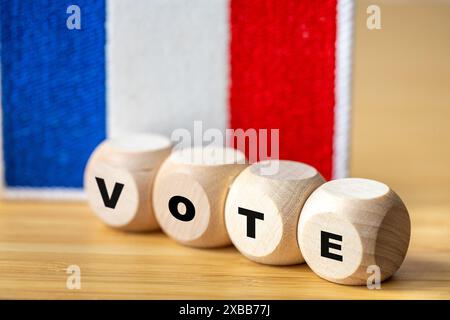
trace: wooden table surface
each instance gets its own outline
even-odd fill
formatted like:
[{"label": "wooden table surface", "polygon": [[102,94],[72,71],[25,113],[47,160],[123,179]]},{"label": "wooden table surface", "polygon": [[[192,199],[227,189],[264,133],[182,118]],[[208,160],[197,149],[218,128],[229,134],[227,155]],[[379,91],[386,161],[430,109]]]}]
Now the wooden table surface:
[{"label": "wooden table surface", "polygon": [[[84,203],[0,202],[0,298],[69,298],[73,299],[122,298],[143,298],[306,299],[324,298],[379,299],[410,299],[450,298],[450,89],[450,5],[441,1],[392,2],[380,0],[360,0],[357,7],[351,170],[352,175],[380,180],[392,186],[406,202],[412,218],[412,239],[405,262],[392,279],[383,283],[381,290],[370,290],[365,287],[353,287],[334,284],[319,278],[305,265],[278,267],[260,265],[247,260],[232,247],[216,250],[198,250],[177,245],[161,233],[131,234],[108,229],[95,218]],[[365,26],[367,15],[365,11],[369,4],[379,4],[382,10],[382,30],[369,31]],[[70,265],[78,265],[81,269],[81,290],[68,290],[66,268]]]},{"label": "wooden table surface", "polygon": [[[380,290],[370,290],[365,287],[356,287],[333,284],[318,277],[304,264],[290,267],[274,267],[257,264],[246,259],[232,247],[214,250],[194,249],[178,245],[161,233],[131,234],[110,229],[102,225],[84,204],[1,202],[0,207],[0,298],[68,298],[72,299],[131,298],[241,299],[309,299],[326,298],[359,299],[450,298],[450,245],[448,234],[450,227],[449,207],[415,207],[411,209],[412,222],[412,239],[410,249],[403,265],[391,280],[383,283]],[[81,290],[66,289],[66,267],[76,264],[81,268]]]},{"label": "wooden table surface", "polygon": [[[403,265],[391,280],[383,283],[380,290],[369,290],[365,286],[357,287],[339,285],[328,282],[316,276],[305,264],[291,267],[276,267],[261,265],[248,260],[232,247],[214,250],[196,249],[180,246],[161,233],[133,234],[113,230],[101,224],[92,214],[85,204],[0,202],[0,298],[59,298],[82,299],[115,298],[202,299],[309,299],[326,298],[359,299],[450,298],[450,245],[448,237],[450,226],[449,207],[417,207],[411,208],[413,234],[409,252]],[[66,288],[67,275],[66,268],[70,265],[78,265],[81,270],[81,290],[70,290]]]}]

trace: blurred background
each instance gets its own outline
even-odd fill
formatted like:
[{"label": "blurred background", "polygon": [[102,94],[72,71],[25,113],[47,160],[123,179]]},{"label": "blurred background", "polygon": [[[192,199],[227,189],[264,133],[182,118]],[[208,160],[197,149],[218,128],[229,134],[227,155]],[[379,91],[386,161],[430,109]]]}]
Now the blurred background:
[{"label": "blurred background", "polygon": [[[350,175],[376,179],[391,185],[410,204],[441,204],[450,202],[450,52],[450,1],[446,0],[356,0],[355,19],[350,157]],[[27,15],[25,1],[1,2],[3,8],[8,7],[8,15],[3,12],[2,17],[13,18],[18,15],[24,19],[13,31],[18,33],[8,38],[6,27],[3,31],[3,42],[7,38],[20,62],[14,61],[6,72],[16,73],[16,92],[4,106],[4,113],[23,126],[9,128],[5,120],[3,129],[13,137],[7,143],[16,152],[5,161],[10,167],[13,185],[20,185],[22,176],[27,181],[37,181],[37,186],[52,186],[53,181],[60,183],[59,175],[66,175],[73,171],[80,173],[67,186],[81,187],[81,175],[85,160],[93,148],[105,135],[105,86],[103,58],[90,57],[82,53],[95,47],[100,57],[105,42],[103,28],[107,3],[103,1],[92,2],[76,1],[84,11],[84,28],[78,32],[66,30],[61,23],[66,18],[65,9],[69,2],[57,6],[41,0],[38,5],[30,6],[30,10],[42,11],[47,5],[52,11],[37,18],[32,14]],[[184,42],[155,38],[156,42],[169,46],[161,52],[173,52],[175,60],[172,70],[164,55],[158,57],[159,47],[135,46],[128,52],[136,52],[138,61],[150,60],[139,56],[140,49],[145,54],[156,52],[152,68],[162,72],[167,68],[174,73],[172,78],[162,81],[156,75],[152,81],[145,80],[145,73],[140,73],[140,62],[133,64],[121,48],[135,45],[128,33],[137,33],[141,26],[137,23],[131,30],[126,29],[127,19],[116,2],[116,11],[111,10],[106,15],[119,21],[117,30],[122,29],[128,32],[114,34],[121,39],[112,44],[117,60],[126,62],[107,71],[115,74],[115,91],[107,85],[107,92],[115,92],[109,101],[118,121],[129,113],[138,114],[142,106],[179,104],[177,94],[192,91],[190,73],[199,62],[191,63],[182,53],[191,49],[201,51],[203,47],[195,47],[195,37]],[[205,119],[211,105],[208,96],[192,93],[192,101],[184,102],[199,109],[187,115],[169,111],[150,123],[152,128],[166,125],[172,121],[178,127],[194,119]],[[216,70],[202,74],[198,81],[204,92],[210,92],[220,101],[225,100],[219,87],[224,83],[210,85],[209,77],[218,79],[225,69],[226,55],[211,64]],[[163,6],[161,2],[155,2],[159,11],[142,13],[141,23],[147,20],[167,19],[176,6]],[[367,26],[368,8],[373,4],[381,9],[381,29],[369,30]],[[48,42],[59,50],[53,57],[45,41],[33,34],[33,27],[45,36],[44,22],[46,15],[54,17],[47,22],[53,33]],[[14,45],[15,37],[22,37],[30,46],[50,55],[34,61],[34,52]],[[56,81],[53,73],[42,75],[39,64],[43,61],[55,69],[51,61],[58,61],[65,64],[58,67]],[[56,106],[45,111],[49,113],[42,130],[39,126],[41,118],[34,119],[30,108],[46,108]],[[225,31],[218,29],[202,34],[200,38],[212,45]],[[131,127],[149,126],[148,113],[141,117],[137,116],[126,124]],[[39,165],[23,156],[30,148],[38,148],[42,155]],[[45,88],[50,94],[41,101],[32,95],[40,91],[44,75],[49,83]],[[63,89],[68,78],[77,90],[73,93],[78,100],[69,98]],[[224,114],[209,116],[206,120],[218,127],[222,126]],[[66,76],[81,66],[85,69],[82,79],[72,79]],[[63,126],[57,123],[69,113],[77,113],[79,117]],[[222,48],[214,48],[198,59],[206,59],[226,50]],[[179,25],[193,25],[193,30],[200,33],[204,27],[188,19]],[[217,12],[206,5],[201,17],[206,19]],[[32,77],[23,73],[29,68],[36,68]],[[54,149],[59,143],[64,146],[66,153]],[[259,104],[255,104],[252,117],[257,117]],[[264,126],[265,115],[254,121]],[[176,37],[178,33],[175,27],[168,35]],[[146,7],[145,1],[139,1],[134,5]],[[57,165],[48,166],[48,159],[54,160]],[[130,90],[128,94],[120,95],[123,88]],[[53,145],[47,146],[48,137],[53,139]],[[227,19],[227,14],[217,15],[219,19]],[[24,128],[29,122],[35,126],[30,129]],[[329,169],[318,168],[328,176]],[[315,148],[317,144],[310,140],[310,148]],[[73,157],[80,157],[82,161],[73,162]],[[160,97],[146,92],[160,92]],[[33,141],[28,145],[17,141]],[[170,92],[179,86],[180,92]],[[180,49],[170,47],[174,42]],[[291,133],[295,136],[297,128],[293,128]],[[77,52],[73,58],[68,52]],[[242,51],[252,51],[251,46]],[[235,59],[245,59],[245,54]],[[70,135],[67,142],[64,135]],[[266,13],[270,19],[270,9]],[[16,65],[24,69],[14,69]]]},{"label": "blurred background", "polygon": [[[353,98],[351,154],[351,175],[378,179],[391,185],[409,205],[439,205],[450,202],[450,1],[442,0],[396,0],[372,1],[358,0],[356,4]],[[382,29],[369,30],[366,26],[366,8],[374,3],[381,8]]]}]

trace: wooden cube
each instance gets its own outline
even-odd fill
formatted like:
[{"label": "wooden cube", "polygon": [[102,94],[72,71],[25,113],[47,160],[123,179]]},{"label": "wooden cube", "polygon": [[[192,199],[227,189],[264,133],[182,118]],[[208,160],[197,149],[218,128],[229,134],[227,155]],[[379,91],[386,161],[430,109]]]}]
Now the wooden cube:
[{"label": "wooden cube", "polygon": [[[269,160],[256,163],[245,169],[236,179],[231,188],[227,199],[225,212],[226,224],[232,242],[242,254],[254,261],[266,264],[279,265],[288,265],[305,262],[302,255],[297,242],[297,226],[301,210],[308,196],[318,187],[324,183],[324,179],[315,168],[299,162],[274,160]],[[278,168],[274,173],[267,169],[271,166]]]},{"label": "wooden cube", "polygon": [[153,195],[156,217],[164,232],[177,241],[183,244],[195,247],[219,247],[231,244],[225,225],[224,216],[225,202],[229,187],[236,176],[247,166],[245,156],[242,152],[230,148],[212,147],[195,147],[176,151],[164,162],[156,178]]},{"label": "wooden cube", "polygon": [[153,212],[152,203],[152,190],[154,178],[158,169],[164,160],[169,156],[171,149],[171,143],[168,138],[158,135],[138,134],[140,135],[129,135],[114,139],[106,140],[97,147],[91,156],[85,169],[84,182],[85,189],[90,207],[103,222],[112,227],[130,231],[141,231],[154,230],[159,228]]},{"label": "wooden cube", "polygon": [[410,221],[407,209],[398,195],[383,183],[366,179],[350,178],[331,181],[324,184],[315,191],[306,202],[301,214],[298,230],[298,239],[301,250],[306,261],[313,271],[323,278],[336,283],[355,285],[364,285],[372,274],[368,272],[367,267],[374,265],[380,268],[380,281],[389,278],[400,266],[406,254],[410,238]]}]

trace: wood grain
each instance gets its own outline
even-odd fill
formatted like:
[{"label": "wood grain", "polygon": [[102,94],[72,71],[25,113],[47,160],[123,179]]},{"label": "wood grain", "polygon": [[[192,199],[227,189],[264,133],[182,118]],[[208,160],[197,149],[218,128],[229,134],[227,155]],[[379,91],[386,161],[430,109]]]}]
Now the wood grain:
[{"label": "wood grain", "polygon": [[[297,228],[301,210],[306,200],[317,187],[324,183],[324,179],[316,169],[308,165],[298,162],[282,160],[270,160],[253,164],[241,172],[234,181],[228,194],[225,207],[225,220],[228,232],[232,242],[239,251],[250,259],[260,263],[274,265],[291,265],[305,262],[297,241]],[[242,213],[242,209],[257,212],[260,217],[248,220],[248,216]],[[265,174],[263,169],[269,167],[277,168],[276,173]],[[248,231],[252,223],[254,234],[249,236]]]},{"label": "wood grain", "polygon": [[[162,165],[156,176],[153,192],[153,205],[156,218],[162,230],[168,235],[182,244],[199,248],[213,248],[232,244],[226,229],[224,213],[225,203],[229,187],[238,174],[247,167],[245,156],[242,152],[230,148],[214,147],[208,146],[182,149],[173,152]],[[176,197],[181,197],[191,205],[193,214],[189,219],[183,221],[173,214],[175,208],[170,209],[168,204]],[[175,209],[184,210],[179,216],[188,216],[186,202]]]},{"label": "wood grain", "polygon": [[[80,299],[117,298],[134,299],[155,298],[162,299],[169,298],[280,299],[346,298],[361,299],[450,298],[450,248],[448,240],[448,232],[450,225],[449,206],[430,206],[410,208],[412,219],[412,242],[405,262],[393,278],[383,283],[381,290],[370,290],[365,287],[356,287],[333,284],[316,276],[305,264],[301,265],[279,267],[263,265],[250,261],[231,247],[219,249],[196,249],[179,245],[161,233],[127,233],[105,227],[84,204],[67,204],[0,202],[0,298],[37,298],[41,299],[60,298]],[[66,290],[66,268],[73,263],[81,267],[81,290]]]},{"label": "wood grain", "polygon": [[[99,145],[92,154],[86,166],[84,174],[84,186],[87,198],[91,208],[103,222],[110,226],[123,230],[132,231],[145,231],[158,230],[159,226],[154,215],[151,197],[154,179],[162,163],[170,154],[172,148],[170,140],[164,136],[149,134],[135,134],[124,137],[106,140]],[[114,207],[106,207],[97,180],[99,178],[104,180],[107,196],[111,197],[117,183],[121,183],[122,187]]]},{"label": "wood grain", "polygon": [[[394,191],[382,183],[367,179],[353,178],[347,178],[327,182],[314,191],[304,205],[300,218],[298,229],[298,241],[304,257],[310,268],[321,277],[330,281],[342,284],[355,285],[367,285],[368,278],[374,274],[367,274],[368,266],[375,266],[379,268],[378,281],[383,281],[395,273],[401,265],[407,252],[410,240],[410,220],[408,212],[402,201]],[[321,250],[325,242],[340,246],[337,248]],[[323,235],[328,240],[321,239]],[[330,235],[332,240],[328,239]]]}]

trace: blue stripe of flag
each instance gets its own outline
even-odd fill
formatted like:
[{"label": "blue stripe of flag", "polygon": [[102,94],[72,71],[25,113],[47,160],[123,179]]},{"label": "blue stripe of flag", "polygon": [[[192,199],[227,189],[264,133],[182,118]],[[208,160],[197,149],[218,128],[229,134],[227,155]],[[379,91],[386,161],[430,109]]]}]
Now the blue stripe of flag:
[{"label": "blue stripe of flag", "polygon": [[[89,156],[94,148],[105,136],[105,0],[83,0],[67,1],[35,0],[31,1],[15,0],[0,0],[2,105],[3,110],[3,144],[5,179],[6,185],[13,187],[81,187],[84,167]],[[81,30],[69,30],[66,25],[66,21],[69,16],[66,12],[68,5],[77,4],[81,10]]]}]

